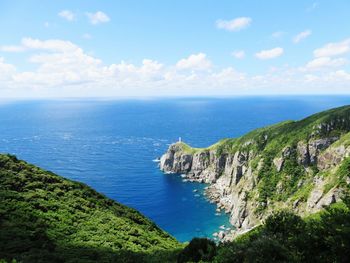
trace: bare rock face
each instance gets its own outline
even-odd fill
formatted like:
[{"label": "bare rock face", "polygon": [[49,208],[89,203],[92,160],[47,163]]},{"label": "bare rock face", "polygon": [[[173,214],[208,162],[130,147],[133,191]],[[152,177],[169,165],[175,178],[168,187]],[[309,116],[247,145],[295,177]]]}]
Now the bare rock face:
[{"label": "bare rock face", "polygon": [[282,157],[278,157],[274,159],[273,162],[278,172],[280,172],[282,169],[284,163],[284,159]]},{"label": "bare rock face", "polygon": [[331,138],[316,139],[318,140],[309,141],[308,146],[309,150],[309,163],[312,164],[317,164],[317,157],[320,153],[323,150],[329,147],[332,143],[338,139],[337,137],[329,137]]},{"label": "bare rock face", "polygon": [[193,155],[192,170],[195,173],[199,173],[208,168],[208,167],[210,163],[210,156],[209,151],[203,151],[205,152],[200,152],[196,153]]},{"label": "bare rock face", "polygon": [[318,169],[323,170],[337,165],[346,158],[350,156],[350,146],[346,147],[343,145],[341,145],[337,147],[331,147],[318,156],[317,161],[317,165]]},{"label": "bare rock face", "polygon": [[343,192],[340,188],[334,187],[327,192],[324,191],[325,186],[327,182],[323,178],[317,177],[314,180],[314,188],[311,192],[307,201],[307,206],[309,210],[309,211],[314,212],[318,211],[323,208],[341,200],[341,197]]},{"label": "bare rock face", "polygon": [[307,201],[307,206],[309,209],[313,209],[318,203],[321,199],[323,195],[324,180],[322,178],[316,177],[314,180],[314,184],[315,186],[313,190],[311,192]]},{"label": "bare rock face", "polygon": [[188,154],[184,154],[182,151],[181,145],[177,144],[172,144],[169,148],[167,152],[161,157],[160,162],[160,167],[162,171],[167,172],[182,173],[186,173],[190,171],[192,166],[192,159],[193,159],[192,155]]},{"label": "bare rock face", "polygon": [[324,138],[315,140],[311,140],[307,143],[303,141],[298,142],[297,147],[298,163],[303,165],[305,167],[309,167],[307,166],[318,164],[318,157],[321,153],[321,152],[327,148],[334,142],[339,138],[337,137],[331,137],[329,138]]},{"label": "bare rock face", "polygon": [[298,142],[297,147],[298,159],[298,163],[304,166],[305,167],[309,165],[310,161],[310,157],[308,144],[303,141],[299,141],[301,142]]}]

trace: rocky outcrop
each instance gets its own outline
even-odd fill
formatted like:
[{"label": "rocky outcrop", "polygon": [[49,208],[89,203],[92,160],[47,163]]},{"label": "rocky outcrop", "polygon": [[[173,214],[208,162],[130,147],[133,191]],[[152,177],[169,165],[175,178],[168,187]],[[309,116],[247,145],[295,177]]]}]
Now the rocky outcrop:
[{"label": "rocky outcrop", "polygon": [[312,165],[317,165],[318,161],[317,157],[318,157],[321,152],[328,147],[334,142],[340,138],[336,137],[329,137],[331,138],[326,138],[314,140],[311,140],[307,143],[303,141],[298,142],[297,146],[298,156],[298,162],[306,167]]},{"label": "rocky outcrop", "polygon": [[[172,144],[160,160],[160,169],[167,173],[185,174],[187,180],[207,183],[211,184],[206,191],[206,196],[218,205],[218,209],[230,214],[230,222],[236,228],[235,233],[243,233],[255,227],[267,216],[277,208],[289,208],[300,214],[306,214],[318,211],[324,207],[340,200],[342,195],[342,189],[328,177],[322,176],[322,171],[326,171],[330,174],[334,174],[335,169],[350,155],[350,136],[344,137],[346,133],[350,132],[350,108],[340,108],[338,117],[334,118],[334,112],[329,115],[318,115],[324,122],[311,126],[307,119],[299,122],[289,122],[284,126],[275,126],[270,129],[263,129],[248,136],[224,145],[227,141],[206,149],[198,149],[192,148],[182,142]],[[271,183],[270,194],[282,197],[273,199],[268,197],[261,198],[265,193],[260,191],[262,178],[260,172],[266,176],[277,176],[279,181]],[[285,184],[290,181],[296,181],[292,188],[286,189]],[[288,136],[288,131],[294,135],[298,133],[298,142],[292,136]],[[265,153],[265,147],[270,144],[269,153]],[[300,180],[295,179],[296,174],[301,174]],[[346,183],[350,183],[350,176],[346,179]],[[270,148],[282,149],[277,152]],[[228,239],[229,234],[223,238]],[[286,197],[286,191],[290,195]]]},{"label": "rocky outcrop", "polygon": [[[227,153],[218,155],[216,149],[210,149],[198,150],[191,152],[185,150],[189,147],[181,143],[176,143],[171,145],[166,153],[161,157],[160,164],[160,169],[166,172],[185,174],[187,180],[200,182],[211,183],[206,192],[207,197],[211,200],[217,203],[218,209],[221,209],[230,214],[230,222],[236,229],[236,233],[241,233],[256,226],[264,216],[256,213],[257,207],[268,207],[270,203],[258,203],[249,199],[248,195],[256,190],[255,188],[258,180],[257,175],[264,161],[262,158],[256,167],[253,167],[251,161],[259,159],[259,153],[252,151],[237,151],[233,153]],[[335,147],[329,147],[337,139],[335,137],[316,140],[310,140],[309,142],[299,141],[295,147],[287,146],[273,159],[273,163],[277,172],[282,172],[285,161],[294,153],[296,153],[297,162],[306,168],[313,165],[317,165],[318,169],[323,170],[337,165],[343,160],[350,155],[350,147],[346,147],[342,145]],[[326,193],[323,191],[327,181],[320,177],[315,177],[312,183],[313,187],[305,203],[303,212],[307,211],[312,212],[318,211],[324,207],[340,200],[341,195],[341,191],[337,188],[332,189]],[[291,202],[291,208],[301,212],[302,201],[298,199]],[[277,184],[275,191],[279,194],[283,194],[283,184],[281,182]],[[298,188],[302,187],[304,182],[301,179],[298,184]]]},{"label": "rocky outcrop", "polygon": [[190,171],[192,167],[192,160],[194,159],[192,155],[184,153],[182,148],[180,144],[172,144],[169,148],[167,152],[161,157],[160,161],[160,165],[161,169],[165,172],[180,173],[186,173]]},{"label": "rocky outcrop", "polygon": [[335,166],[339,164],[346,158],[350,156],[350,146],[340,145],[339,146],[333,147],[329,149],[328,149],[322,153],[317,157],[317,165],[318,169],[322,170],[330,168]]}]

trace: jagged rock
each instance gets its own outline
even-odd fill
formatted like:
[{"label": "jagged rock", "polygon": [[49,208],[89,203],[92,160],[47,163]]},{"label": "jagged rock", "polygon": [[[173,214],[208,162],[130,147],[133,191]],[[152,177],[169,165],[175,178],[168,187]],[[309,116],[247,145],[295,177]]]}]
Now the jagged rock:
[{"label": "jagged rock", "polygon": [[309,153],[308,144],[303,141],[299,141],[301,142],[298,142],[297,147],[298,159],[298,163],[304,166],[307,166],[310,162],[310,157]]},{"label": "jagged rock", "polygon": [[339,164],[344,158],[349,157],[350,153],[350,146],[346,147],[343,145],[338,146],[340,147],[333,147],[328,149],[319,156],[318,155],[317,164],[318,169],[323,170]]},{"label": "jagged rock", "polygon": [[292,149],[292,148],[288,146],[286,147],[282,150],[282,156],[284,159],[289,157],[291,155]]},{"label": "jagged rock", "polygon": [[316,206],[316,208],[320,209],[336,202],[340,200],[341,195],[341,191],[338,189],[336,188],[331,190],[322,197],[319,201]]},{"label": "jagged rock", "polygon": [[276,157],[273,161],[274,164],[278,172],[280,172],[282,169],[284,163],[284,159],[281,157],[277,158]]},{"label": "jagged rock", "polygon": [[225,236],[225,232],[223,231],[219,231],[218,236],[219,239],[223,239]]},{"label": "jagged rock", "polygon": [[283,169],[283,165],[285,161],[285,159],[289,157],[290,156],[292,151],[291,147],[287,146],[282,150],[281,157],[275,157],[273,160],[273,162],[275,166],[277,171],[279,172]]},{"label": "jagged rock", "polygon": [[336,137],[329,137],[331,138],[316,139],[318,140],[309,141],[308,145],[309,153],[309,163],[312,164],[317,164],[317,157],[321,151],[325,149],[331,145],[331,144],[339,138]]}]

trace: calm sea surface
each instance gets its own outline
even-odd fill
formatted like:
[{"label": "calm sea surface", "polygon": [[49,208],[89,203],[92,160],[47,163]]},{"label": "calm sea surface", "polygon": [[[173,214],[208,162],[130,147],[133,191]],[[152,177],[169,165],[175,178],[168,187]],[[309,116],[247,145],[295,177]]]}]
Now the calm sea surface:
[{"label": "calm sea surface", "polygon": [[297,120],[316,112],[350,103],[350,97],[311,97],[246,97],[227,99],[208,99],[204,98],[109,101],[87,100],[41,101],[0,101],[0,152],[12,153],[23,159],[68,178],[86,183],[98,191],[119,202],[137,209],[153,220],[161,227],[181,241],[187,241],[196,236],[210,236],[223,224],[228,225],[228,217],[224,215],[219,216],[215,215],[215,205],[209,203],[202,195],[205,184],[182,182],[180,175],[164,175],[158,170],[157,163],[152,161],[166,151],[169,144],[175,141],[181,136],[183,140],[193,146],[200,147],[208,146],[222,138],[239,136],[255,128],[290,119]]}]

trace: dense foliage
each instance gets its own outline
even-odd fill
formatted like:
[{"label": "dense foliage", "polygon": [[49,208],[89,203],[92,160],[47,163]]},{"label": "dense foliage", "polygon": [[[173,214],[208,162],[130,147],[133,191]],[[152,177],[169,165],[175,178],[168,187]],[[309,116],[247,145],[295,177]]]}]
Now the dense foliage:
[{"label": "dense foliage", "polygon": [[190,262],[207,261],[211,261],[214,257],[216,254],[216,246],[215,242],[206,238],[195,238],[191,240],[191,241],[181,252],[178,256],[178,257],[177,263]]},{"label": "dense foliage", "polygon": [[182,246],[176,240],[160,229],[156,225],[136,211],[115,202],[98,193],[84,184],[71,181],[17,159],[16,157],[8,155],[0,155],[0,258],[8,261],[15,259],[19,262],[146,262],[163,262],[176,258],[176,251]]},{"label": "dense foliage", "polygon": [[[187,255],[188,261],[178,261],[181,262],[209,262],[224,263],[259,262],[350,262],[350,202],[346,204],[337,204],[332,206],[321,212],[303,220],[302,218],[288,211],[283,211],[277,212],[267,218],[264,224],[241,236],[232,242],[228,242],[218,245],[217,249],[211,248],[215,254],[209,260],[205,257],[199,257],[204,246],[189,244],[182,253]],[[194,243],[201,244],[197,239],[193,239]],[[202,244],[207,243],[203,239]]]}]

